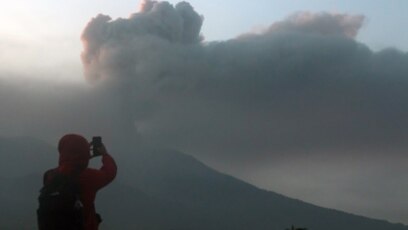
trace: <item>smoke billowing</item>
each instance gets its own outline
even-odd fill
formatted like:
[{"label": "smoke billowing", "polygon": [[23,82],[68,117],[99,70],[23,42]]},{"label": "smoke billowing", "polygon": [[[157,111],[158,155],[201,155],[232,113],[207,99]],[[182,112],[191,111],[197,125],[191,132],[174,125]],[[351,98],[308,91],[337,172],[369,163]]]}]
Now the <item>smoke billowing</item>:
[{"label": "smoke billowing", "polygon": [[299,12],[289,17],[284,21],[278,22],[271,25],[269,29],[270,32],[283,32],[306,33],[326,35],[345,36],[351,38],[355,38],[364,21],[364,16],[360,15],[335,14],[323,13],[318,13],[314,14],[309,12]]},{"label": "smoke billowing", "polygon": [[[363,163],[368,159],[381,159],[380,155],[399,162],[407,147],[408,109],[408,58],[408,54],[391,48],[376,53],[354,39],[364,23],[364,16],[358,15],[301,12],[273,24],[261,33],[247,33],[227,41],[203,42],[200,32],[203,19],[186,1],[173,7],[166,2],[145,1],[140,12],[126,19],[111,20],[108,16],[99,15],[88,24],[83,33],[84,50],[82,56],[87,80],[111,88],[122,102],[126,101],[126,112],[129,125],[134,125],[143,141],[153,145],[180,149],[196,156],[221,169],[276,190],[299,197],[307,193],[306,197],[317,200],[323,196],[334,198],[323,191],[330,191],[334,194],[342,193],[362,178],[356,180],[365,169],[352,161]],[[372,179],[372,183],[383,183],[377,188],[384,192],[389,185],[380,174]],[[371,161],[374,171],[387,171],[386,167],[379,161]],[[361,200],[362,194],[358,193],[351,197],[345,196],[343,200]],[[342,174],[339,170],[352,171],[352,175]],[[337,181],[326,186],[323,181]],[[368,212],[372,207],[359,207]],[[306,192],[311,183],[313,192]],[[335,165],[343,165],[344,169]]]},{"label": "smoke billowing", "polygon": [[407,95],[404,89],[407,85],[408,58],[406,53],[391,49],[376,53],[354,39],[365,18],[360,15],[331,14],[327,13],[298,13],[282,21],[274,23],[261,34],[247,34],[227,41],[206,43],[201,41],[200,30],[202,19],[186,1],[173,6],[166,2],[145,1],[140,11],[126,19],[111,20],[108,16],[99,15],[88,24],[83,33],[84,50],[82,54],[86,78],[92,82],[99,80],[106,84],[115,85],[115,89],[127,102],[130,116],[129,124],[134,124],[143,138],[153,143],[178,148],[200,154],[231,158],[246,158],[257,161],[262,158],[284,152],[302,153],[322,149],[340,149],[390,146],[405,146],[406,131],[400,127],[407,127],[408,121],[404,116],[408,112]]},{"label": "smoke billowing", "polygon": [[[373,188],[378,189],[376,199],[382,196],[393,197],[391,204],[405,199],[405,194],[395,194],[387,187],[398,186],[397,182],[386,180],[408,173],[403,164],[407,148],[408,128],[408,53],[389,48],[376,53],[355,39],[364,23],[364,16],[358,15],[300,12],[273,24],[260,33],[244,33],[236,38],[225,41],[205,42],[200,32],[204,19],[188,2],[182,2],[174,6],[168,3],[146,0],[141,6],[140,11],[127,18],[112,19],[105,15],[99,14],[86,25],[82,37],[84,48],[81,55],[86,80],[95,86],[54,87],[56,92],[47,91],[44,95],[29,91],[25,103],[14,99],[22,95],[1,84],[2,105],[14,109],[0,112],[10,117],[1,121],[11,131],[15,124],[23,124],[16,133],[34,133],[45,125],[48,135],[64,133],[75,128],[86,133],[99,133],[120,138],[132,133],[143,142],[158,147],[176,148],[198,157],[221,170],[283,193],[330,206],[342,206],[341,201],[358,202]],[[354,209],[367,212],[376,208],[365,204]],[[355,188],[363,181],[370,185],[361,190]],[[12,118],[13,114],[30,114],[30,120],[25,116]],[[380,210],[391,200],[383,199]],[[49,115],[46,119],[40,117],[44,111]],[[340,204],[332,204],[333,200],[338,200]],[[396,169],[391,166],[399,161]],[[51,120],[57,128],[48,124]],[[320,197],[329,197],[321,202]],[[381,163],[388,158],[387,165]]]},{"label": "smoke billowing", "polygon": [[[121,71],[120,78],[128,75],[121,75],[128,71],[128,74],[133,75],[141,68],[143,63],[139,64],[138,60],[153,61],[160,58],[160,54],[168,49],[174,48],[169,44],[177,44],[181,45],[196,44],[200,42],[201,38],[199,33],[202,25],[202,17],[196,13],[190,5],[186,2],[179,3],[174,7],[167,2],[159,2],[145,1],[141,7],[141,11],[132,15],[127,19],[119,19],[114,21],[108,16],[100,14],[89,23],[83,33],[82,38],[84,46],[84,51],[82,55],[83,63],[85,67],[85,75],[90,82],[105,77],[111,77],[117,72]],[[172,50],[167,50],[168,52],[172,52]]]}]

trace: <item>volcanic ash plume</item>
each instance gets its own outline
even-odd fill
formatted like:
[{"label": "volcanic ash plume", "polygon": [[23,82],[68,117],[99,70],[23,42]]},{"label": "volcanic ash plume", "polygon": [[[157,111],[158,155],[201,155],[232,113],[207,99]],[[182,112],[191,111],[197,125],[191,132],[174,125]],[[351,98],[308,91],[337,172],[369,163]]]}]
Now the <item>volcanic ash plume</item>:
[{"label": "volcanic ash plume", "polygon": [[93,82],[101,78],[116,77],[117,73],[127,72],[129,74],[118,74],[131,77],[140,72],[144,73],[145,69],[149,69],[153,63],[167,55],[178,55],[177,53],[160,55],[166,51],[171,51],[168,46],[178,46],[199,43],[202,39],[200,32],[203,20],[201,16],[195,12],[189,3],[185,2],[179,3],[174,7],[167,2],[159,2],[146,0],[142,3],[140,12],[133,14],[127,19],[119,19],[112,21],[110,17],[105,15],[99,15],[91,20],[85,29],[82,35],[82,39],[84,46],[84,50],[82,54],[82,59],[85,70],[85,75],[88,81]]},{"label": "volcanic ash plume", "polygon": [[359,30],[362,26],[364,21],[364,16],[360,15],[336,14],[324,13],[318,13],[314,14],[309,12],[299,12],[289,17],[284,21],[273,24],[269,29],[269,30],[273,32],[280,31],[295,32],[308,33],[313,33],[325,35],[332,35],[345,36],[351,38],[355,38]]},{"label": "volcanic ash plume", "polygon": [[[86,26],[83,35],[84,49],[82,56],[86,77],[91,82],[99,82],[106,86],[117,104],[122,104],[123,121],[131,125],[135,125],[142,136],[156,145],[176,148],[204,156],[209,154],[213,157],[239,160],[274,158],[283,152],[298,153],[323,149],[353,148],[359,146],[382,145],[393,142],[395,147],[404,143],[390,137],[408,137],[401,127],[408,126],[408,120],[402,117],[399,124],[393,123],[402,111],[408,111],[407,94],[402,86],[408,85],[407,79],[400,76],[408,76],[407,54],[391,49],[375,53],[363,44],[357,42],[355,38],[364,21],[364,16],[340,14],[303,12],[274,23],[261,34],[246,34],[230,40],[217,42],[203,42],[200,33],[203,19],[186,1],[173,6],[167,2],[144,1],[139,12],[126,19],[111,20],[109,16],[99,15]],[[382,131],[373,132],[373,126]]]}]

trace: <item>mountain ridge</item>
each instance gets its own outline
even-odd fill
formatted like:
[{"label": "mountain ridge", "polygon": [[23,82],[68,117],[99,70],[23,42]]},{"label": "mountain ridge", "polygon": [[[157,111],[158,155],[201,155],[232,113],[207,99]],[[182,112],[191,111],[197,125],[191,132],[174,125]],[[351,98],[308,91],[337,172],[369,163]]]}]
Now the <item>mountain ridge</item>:
[{"label": "mountain ridge", "polygon": [[[408,230],[408,226],[401,224],[393,224],[383,220],[378,220],[327,208],[323,208],[297,199],[290,198],[274,192],[259,188],[231,176],[216,171],[189,155],[175,150],[141,149],[136,149],[113,156],[118,159],[119,167],[118,177],[111,185],[100,191],[96,202],[97,210],[101,212],[104,219],[101,229],[149,229],[153,230],[184,229],[208,229],[221,230],[232,229],[236,230],[253,229],[259,230],[268,229],[284,229],[292,225],[303,227],[313,230],[321,230],[329,228],[333,230],[373,230]],[[34,167],[25,167],[31,163],[17,160],[9,163],[9,167],[20,167],[21,171],[18,176],[3,178],[0,187],[0,202],[5,205],[2,220],[0,224],[0,229],[19,229],[18,223],[24,223],[25,229],[35,229],[35,221],[36,197],[41,186],[42,172],[49,168],[51,164],[56,166],[57,162],[52,162],[46,156],[53,154],[52,158],[56,158],[57,154],[54,147],[36,140],[32,142],[21,139],[17,141],[11,141],[0,138],[0,145],[8,147],[0,149],[0,162],[7,162],[8,150],[18,155],[16,159],[25,159],[38,150],[26,146],[32,146],[39,149],[42,161]],[[16,195],[15,199],[10,202],[10,194]]]}]

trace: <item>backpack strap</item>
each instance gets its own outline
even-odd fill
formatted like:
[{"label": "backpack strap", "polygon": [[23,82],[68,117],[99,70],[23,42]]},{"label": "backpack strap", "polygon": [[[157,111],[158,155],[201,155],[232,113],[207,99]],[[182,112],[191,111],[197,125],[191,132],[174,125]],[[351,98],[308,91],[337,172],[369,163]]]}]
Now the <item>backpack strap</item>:
[{"label": "backpack strap", "polygon": [[47,193],[59,190],[60,188],[64,186],[68,186],[73,187],[74,192],[76,193],[78,197],[76,198],[80,199],[79,195],[81,191],[79,181],[79,174],[72,175],[65,175],[57,171],[59,170],[56,169],[55,169],[47,171],[44,175],[43,180],[43,184],[44,184],[40,191],[41,194],[47,194]]}]

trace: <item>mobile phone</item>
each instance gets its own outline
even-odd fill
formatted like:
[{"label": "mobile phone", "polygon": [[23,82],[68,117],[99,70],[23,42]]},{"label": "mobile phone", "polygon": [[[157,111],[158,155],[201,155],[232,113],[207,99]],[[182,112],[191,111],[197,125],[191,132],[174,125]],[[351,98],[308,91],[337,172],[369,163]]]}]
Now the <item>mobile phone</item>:
[{"label": "mobile phone", "polygon": [[98,150],[102,145],[102,137],[98,136],[94,136],[92,139],[91,146],[92,144],[92,153],[93,153],[92,155],[93,157],[98,156],[102,155],[101,154]]}]

